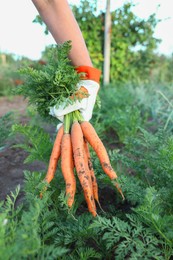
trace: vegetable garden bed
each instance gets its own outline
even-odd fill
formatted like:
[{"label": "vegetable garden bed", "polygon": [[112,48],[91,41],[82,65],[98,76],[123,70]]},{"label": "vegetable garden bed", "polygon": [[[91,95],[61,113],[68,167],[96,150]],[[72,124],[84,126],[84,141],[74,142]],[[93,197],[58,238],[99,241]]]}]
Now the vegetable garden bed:
[{"label": "vegetable garden bed", "polygon": [[[101,108],[96,106],[92,120],[93,124],[108,150],[111,162],[118,174],[120,183],[126,200],[123,201],[108,177],[104,173],[93,150],[91,153],[96,176],[98,182],[100,203],[102,208],[98,208],[98,216],[94,217],[89,213],[82,193],[82,189],[78,182],[75,203],[70,211],[67,205],[67,199],[65,195],[65,185],[60,166],[58,166],[55,176],[41,200],[39,195],[44,186],[42,182],[46,172],[48,162],[55,137],[55,125],[48,127],[42,121],[38,119],[37,114],[32,114],[27,124],[13,124],[13,135],[20,135],[20,148],[15,148],[16,154],[20,155],[21,148],[27,152],[25,157],[27,164],[20,163],[19,167],[24,168],[24,184],[21,189],[17,186],[15,191],[7,196],[6,200],[1,202],[0,227],[0,258],[7,259],[15,258],[34,259],[124,259],[170,259],[173,255],[173,166],[173,141],[172,86],[147,85],[131,86],[120,86],[112,85],[100,91]],[[14,169],[18,167],[14,158],[7,157],[4,149],[4,163],[7,158]],[[41,169],[36,165],[32,168],[28,168],[36,159],[40,163],[45,163],[46,167]],[[16,208],[16,199],[22,193],[23,198]],[[10,146],[8,151],[13,153],[14,149]]]}]

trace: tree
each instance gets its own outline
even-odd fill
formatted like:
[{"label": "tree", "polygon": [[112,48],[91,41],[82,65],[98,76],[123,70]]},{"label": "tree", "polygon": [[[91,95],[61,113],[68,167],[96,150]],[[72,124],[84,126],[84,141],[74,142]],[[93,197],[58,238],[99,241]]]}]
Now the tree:
[{"label": "tree", "polygon": [[[109,71],[109,53],[111,53],[110,58],[110,81],[123,82],[146,80],[150,77],[151,71],[155,65],[155,60],[156,56],[154,53],[157,47],[159,40],[154,37],[154,29],[158,22],[154,13],[145,20],[140,18],[135,15],[132,10],[133,4],[129,3],[124,4],[122,7],[115,10],[110,13],[109,3],[111,2],[107,0],[107,15],[108,19],[106,19],[106,12],[96,12],[96,0],[81,0],[80,5],[78,6],[72,6],[73,12],[80,27],[87,45],[94,66],[104,71],[104,84],[109,82]],[[42,25],[43,23],[38,16],[34,21]],[[109,29],[106,30],[107,25],[105,26],[106,21],[109,21],[108,24]],[[108,32],[108,38],[106,35],[104,43],[104,35]],[[44,33],[48,33],[47,28]],[[111,17],[111,26],[110,24],[110,15]],[[111,45],[110,42],[110,35],[111,37]]]},{"label": "tree", "polygon": [[[132,12],[133,3],[126,3],[120,8],[111,12],[112,21],[111,34],[111,44],[110,77],[110,82],[117,81],[122,82],[139,80],[144,80],[148,78],[151,69],[153,65],[154,52],[159,42],[154,36],[154,29],[158,22],[154,14],[145,20],[138,17]],[[103,70],[104,60],[104,32],[105,12],[97,13],[96,14],[95,7],[91,1],[82,1],[79,7],[74,6],[73,11],[81,29],[90,53],[94,66],[95,66]]]}]

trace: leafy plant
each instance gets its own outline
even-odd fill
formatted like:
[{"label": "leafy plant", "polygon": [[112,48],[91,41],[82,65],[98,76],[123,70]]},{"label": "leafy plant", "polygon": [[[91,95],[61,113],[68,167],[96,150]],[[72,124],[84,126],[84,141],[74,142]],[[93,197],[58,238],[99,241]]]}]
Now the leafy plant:
[{"label": "leafy plant", "polygon": [[77,84],[79,80],[79,76],[72,65],[71,66],[70,61],[67,57],[71,47],[71,43],[68,41],[61,45],[55,46],[49,50],[49,62],[40,68],[34,68],[30,66],[20,69],[20,73],[25,76],[24,84],[20,86],[16,89],[16,93],[20,94],[29,99],[29,104],[34,105],[41,116],[48,119],[52,119],[52,116],[49,114],[51,106],[59,106],[63,101],[67,105],[74,102],[75,98],[71,100],[70,96],[77,90]]},{"label": "leafy plant", "polygon": [[[5,259],[18,258],[35,258],[33,257],[41,258],[54,259],[58,257],[63,256],[68,250],[64,248],[57,247],[56,248],[54,244],[49,246],[43,243],[42,235],[47,232],[47,238],[48,236],[48,230],[52,227],[50,224],[52,213],[48,213],[44,214],[44,207],[45,203],[48,199],[48,193],[43,201],[36,197],[32,196],[32,200],[30,199],[27,210],[21,206],[15,209],[14,205],[19,192],[19,186],[15,193],[11,193],[12,198],[8,197],[7,201],[1,209],[1,233],[0,237],[1,245],[0,257]],[[43,221],[43,224],[39,225],[39,221]],[[53,233],[51,229],[51,236]]]},{"label": "leafy plant", "polygon": [[103,217],[98,217],[91,226],[93,228],[97,228],[97,230],[104,242],[108,251],[113,251],[114,255],[116,259],[124,259],[127,257],[130,259],[164,259],[162,254],[162,250],[159,248],[160,242],[154,234],[152,234],[151,230],[142,225],[142,224],[136,216],[131,214],[132,215],[126,215],[126,221],[122,221],[122,220],[116,217],[112,217],[111,219],[107,219]]},{"label": "leafy plant", "polygon": [[[112,23],[111,30],[111,69],[110,67],[111,82],[134,82],[147,81],[150,76],[151,72],[155,65],[155,58],[154,51],[160,41],[154,37],[154,31],[155,27],[159,21],[156,19],[156,15],[152,14],[146,20],[137,17],[133,11],[134,3],[126,2],[123,6],[112,11],[111,14]],[[81,1],[79,6],[73,6],[73,11],[76,18],[82,31],[93,62],[95,66],[101,69],[103,66],[103,56],[105,11],[103,10],[99,13],[96,9],[95,1]]]},{"label": "leafy plant", "polygon": [[142,220],[155,230],[167,245],[171,248],[173,244],[173,234],[172,230],[173,220],[173,215],[168,215],[165,211],[163,205],[163,201],[161,195],[154,187],[150,187],[152,188],[147,188],[145,197],[143,203],[133,211],[137,212],[140,216],[141,216]]},{"label": "leafy plant", "polygon": [[52,144],[51,139],[48,133],[47,133],[40,127],[33,125],[25,125],[15,124],[12,126],[12,130],[14,134],[19,134],[23,135],[25,138],[23,145],[22,143],[14,145],[14,147],[18,147],[23,149],[29,153],[28,157],[26,158],[24,162],[26,163],[30,163],[36,160],[41,160],[39,161],[47,162],[49,161],[50,153],[52,148]]},{"label": "leafy plant", "polygon": [[14,114],[11,112],[8,113],[4,115],[5,116],[0,117],[0,149],[2,149],[10,135],[11,131],[11,126],[13,125],[14,121]]},{"label": "leafy plant", "polygon": [[124,143],[127,137],[135,137],[140,127],[144,124],[145,120],[145,115],[141,116],[141,112],[140,107],[137,101],[137,97],[134,93],[133,87],[129,85],[120,86],[112,87],[111,85],[106,88],[100,90],[100,97],[102,104],[100,110],[94,114],[94,122],[96,122],[96,130],[98,124],[98,129],[99,135],[102,135],[99,130],[100,127],[102,127],[101,131],[104,132],[103,139],[107,139],[105,133],[109,133],[110,130],[113,136],[118,136],[117,141],[118,142]]},{"label": "leafy plant", "polygon": [[[94,119],[96,123],[96,127],[104,138],[104,142],[114,146],[114,150],[109,151],[110,158],[119,176],[119,181],[122,187],[126,199],[123,203],[116,194],[114,189],[111,183],[106,176],[102,174],[102,170],[96,157],[92,153],[93,163],[99,184],[99,194],[104,212],[99,209],[97,218],[93,219],[86,213],[86,206],[82,196],[80,188],[77,191],[77,198],[73,209],[70,213],[66,207],[65,188],[63,179],[59,169],[57,169],[57,173],[55,178],[47,189],[50,196],[48,204],[44,204],[45,212],[45,217],[50,224],[44,224],[43,230],[47,230],[41,234],[46,249],[51,241],[59,248],[64,248],[70,252],[71,259],[83,258],[110,259],[114,257],[117,259],[127,258],[132,259],[170,259],[173,254],[172,233],[171,229],[172,223],[173,202],[172,189],[173,182],[172,173],[172,157],[173,145],[170,122],[165,129],[166,117],[158,111],[169,111],[171,105],[163,98],[163,103],[157,102],[161,95],[154,95],[158,87],[152,86],[150,90],[147,86],[140,87],[130,86],[126,87],[120,86],[120,88],[108,88],[104,91],[102,88],[100,94],[102,105],[101,110],[94,110]],[[41,159],[41,155],[33,150],[43,141],[51,145],[50,137],[43,132],[39,127],[20,126],[15,129],[27,137],[25,141],[27,146],[20,146],[26,150],[28,145],[32,149],[28,149],[29,154],[35,153],[35,158]],[[25,176],[26,180],[25,188],[28,205],[33,202],[34,196],[38,196],[40,190],[44,188],[42,181],[44,173],[29,173]],[[138,111],[137,115],[135,120],[131,120],[133,111]],[[44,143],[39,151],[44,152]],[[165,88],[166,93],[169,93],[169,88]],[[46,217],[50,212],[51,211],[50,219]],[[39,141],[38,133],[42,136]],[[62,258],[66,258],[66,252]],[[129,107],[131,112],[127,113]],[[159,128],[156,124],[160,122]],[[48,158],[45,153],[44,158]]]},{"label": "leafy plant", "polygon": [[[12,98],[14,94],[13,92],[13,88],[15,88],[16,84],[22,81],[22,78],[17,71],[21,62],[20,60],[20,62],[15,59],[14,55],[10,54],[1,54],[0,52],[0,96],[5,96],[9,98]],[[5,57],[5,64],[1,63],[1,55]]]}]

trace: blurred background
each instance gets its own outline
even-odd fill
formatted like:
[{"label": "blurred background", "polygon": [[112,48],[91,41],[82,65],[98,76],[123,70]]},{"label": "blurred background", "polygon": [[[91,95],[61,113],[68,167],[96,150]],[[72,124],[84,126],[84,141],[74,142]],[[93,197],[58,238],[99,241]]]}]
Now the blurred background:
[{"label": "blurred background", "polygon": [[[83,1],[71,0],[70,3],[82,31],[92,59],[95,66],[104,71],[105,43],[104,41],[105,31],[106,6],[110,1],[109,14],[111,21],[110,49],[111,57],[108,65],[110,69],[107,83],[116,82],[153,82],[172,81],[172,68],[173,38],[171,33],[172,29],[173,19],[171,1],[167,0],[158,0],[108,1],[103,1],[99,0],[95,1],[89,0]],[[16,70],[24,61],[31,63],[41,62],[46,60],[46,54],[51,45],[55,43],[51,35],[47,32],[45,27],[40,19],[32,1],[26,1],[19,0],[14,2],[8,0],[0,2],[0,95],[8,94],[12,85],[19,85],[21,79]]]}]

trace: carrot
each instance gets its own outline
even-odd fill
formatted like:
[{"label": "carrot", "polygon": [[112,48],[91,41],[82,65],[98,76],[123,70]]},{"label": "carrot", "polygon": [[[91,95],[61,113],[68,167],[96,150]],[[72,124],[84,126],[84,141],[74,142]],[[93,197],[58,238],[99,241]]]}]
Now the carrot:
[{"label": "carrot", "polygon": [[51,154],[49,162],[49,164],[48,168],[47,173],[44,179],[46,182],[50,183],[54,177],[56,170],[57,164],[60,157],[61,151],[61,143],[64,131],[64,129],[63,125],[62,125],[59,130],[56,136],[56,137]]},{"label": "carrot", "polygon": [[71,138],[69,133],[65,133],[62,138],[61,149],[61,168],[62,172],[66,185],[66,189],[67,203],[70,208],[72,207],[76,190],[76,182],[73,169],[74,167],[72,149]]},{"label": "carrot", "polygon": [[99,204],[98,192],[98,188],[97,181],[95,176],[93,167],[90,155],[89,146],[88,148],[88,143],[84,137],[84,150],[86,154],[88,166],[90,173],[91,177],[92,185],[93,190],[94,198],[98,203]]},{"label": "carrot", "polygon": [[95,216],[97,215],[96,210],[95,202],[94,200],[93,193],[92,189],[90,185],[89,176],[87,175],[87,171],[86,169],[84,156],[83,143],[83,136],[81,128],[79,123],[77,121],[72,124],[71,133],[71,137],[73,153],[75,165],[78,177],[84,192],[85,199],[87,203],[88,209],[94,217]]},{"label": "carrot", "polygon": [[87,153],[85,145],[85,142],[83,138],[83,149],[84,159],[86,171],[89,179],[91,189],[93,190],[92,180],[91,173],[89,167],[89,165]]},{"label": "carrot", "polygon": [[[94,128],[89,122],[85,121],[84,121],[80,124],[84,136],[89,143],[92,147],[96,153],[100,161],[102,167],[104,171],[109,177],[113,181],[117,179],[117,175],[113,168],[112,167],[105,147],[101,140],[97,134]],[[124,196],[122,192],[122,191],[117,182],[115,182],[115,185],[124,200]]]}]

